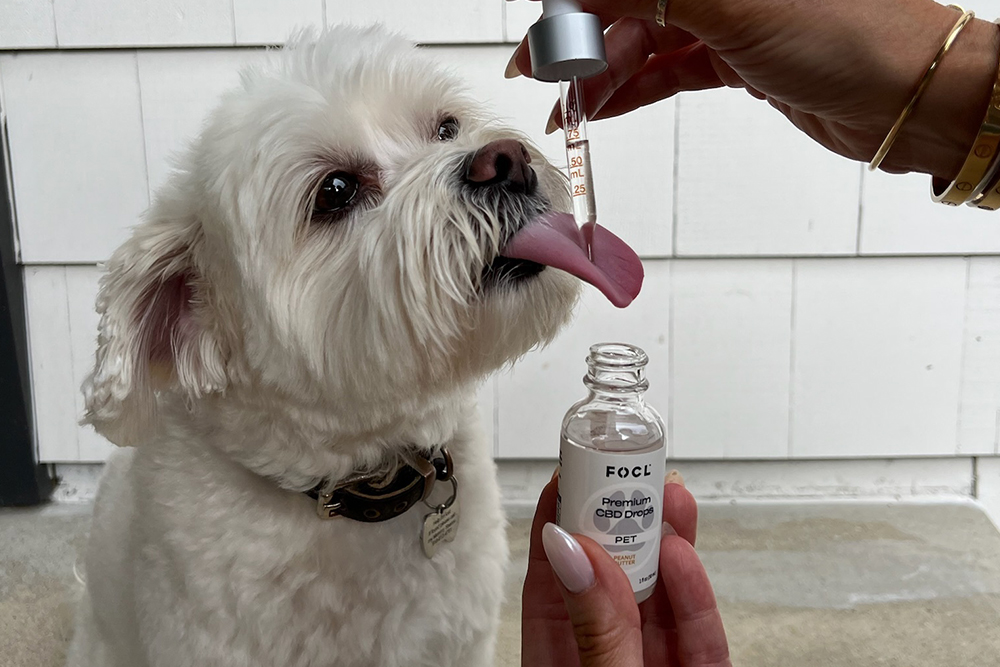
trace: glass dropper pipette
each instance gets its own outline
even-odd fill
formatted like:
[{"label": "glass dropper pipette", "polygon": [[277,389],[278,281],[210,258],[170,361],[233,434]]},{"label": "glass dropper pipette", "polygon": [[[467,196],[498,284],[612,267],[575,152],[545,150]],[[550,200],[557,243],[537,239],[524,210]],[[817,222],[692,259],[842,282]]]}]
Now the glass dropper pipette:
[{"label": "glass dropper pipette", "polygon": [[583,231],[589,252],[593,227],[597,219],[587,128],[586,108],[584,102],[582,88],[577,77],[568,80],[560,81],[560,98],[568,172],[570,183],[574,217],[577,224]]}]

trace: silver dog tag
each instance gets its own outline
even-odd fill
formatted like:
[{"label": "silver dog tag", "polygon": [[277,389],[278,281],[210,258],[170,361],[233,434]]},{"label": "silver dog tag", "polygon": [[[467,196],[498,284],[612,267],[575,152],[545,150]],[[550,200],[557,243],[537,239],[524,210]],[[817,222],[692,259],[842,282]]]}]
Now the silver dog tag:
[{"label": "silver dog tag", "polygon": [[427,557],[431,558],[435,555],[440,544],[452,542],[457,535],[459,522],[459,513],[457,503],[448,508],[435,511],[425,516],[421,533],[423,550]]},{"label": "silver dog tag", "polygon": [[457,497],[457,480],[453,475],[449,480],[452,485],[452,493],[449,499],[443,503],[433,507],[434,511],[424,516],[421,532],[421,540],[424,553],[429,558],[433,558],[441,544],[452,542],[457,534],[459,522],[459,509]]}]

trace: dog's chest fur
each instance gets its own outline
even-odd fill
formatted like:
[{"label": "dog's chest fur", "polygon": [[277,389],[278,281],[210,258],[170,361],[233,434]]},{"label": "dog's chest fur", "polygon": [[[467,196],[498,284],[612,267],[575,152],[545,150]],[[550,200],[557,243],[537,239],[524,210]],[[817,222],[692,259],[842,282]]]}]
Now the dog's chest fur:
[{"label": "dog's chest fur", "polygon": [[457,538],[429,560],[420,548],[422,518],[432,510],[420,504],[396,519],[375,525],[342,519],[320,521],[311,498],[282,489],[194,443],[175,442],[152,451],[121,452],[110,467],[98,502],[88,562],[88,577],[101,586],[90,586],[99,615],[96,626],[110,630],[108,662],[78,660],[78,665],[270,665],[318,667],[322,665],[485,665],[490,660],[507,554],[503,520],[490,450],[475,428],[463,427],[448,445],[455,458],[461,516]]}]

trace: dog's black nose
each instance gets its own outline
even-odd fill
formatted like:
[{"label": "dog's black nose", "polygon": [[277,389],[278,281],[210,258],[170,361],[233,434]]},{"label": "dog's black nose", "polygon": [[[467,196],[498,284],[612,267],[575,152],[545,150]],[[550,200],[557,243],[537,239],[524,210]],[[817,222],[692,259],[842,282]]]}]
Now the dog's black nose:
[{"label": "dog's black nose", "polygon": [[522,143],[513,139],[505,139],[491,142],[478,150],[471,159],[465,173],[465,182],[475,187],[501,184],[509,190],[528,193],[533,192],[537,184],[537,176],[529,164],[531,160],[529,153]]}]

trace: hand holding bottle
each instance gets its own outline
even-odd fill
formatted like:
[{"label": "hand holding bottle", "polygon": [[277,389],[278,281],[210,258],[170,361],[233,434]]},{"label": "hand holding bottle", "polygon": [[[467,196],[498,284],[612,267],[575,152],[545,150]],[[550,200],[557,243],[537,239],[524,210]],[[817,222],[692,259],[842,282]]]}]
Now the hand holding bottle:
[{"label": "hand holding bottle", "polygon": [[697,530],[697,508],[694,498],[683,486],[683,479],[675,471],[668,475],[663,491],[664,534],[659,551],[660,578],[651,599],[637,606],[631,586],[622,569],[599,545],[585,537],[560,533],[554,524],[557,489],[555,476],[541,493],[531,531],[528,568],[522,599],[522,664],[526,667],[563,667],[574,665],[589,667],[731,667],[727,641],[711,584],[693,547]]}]

